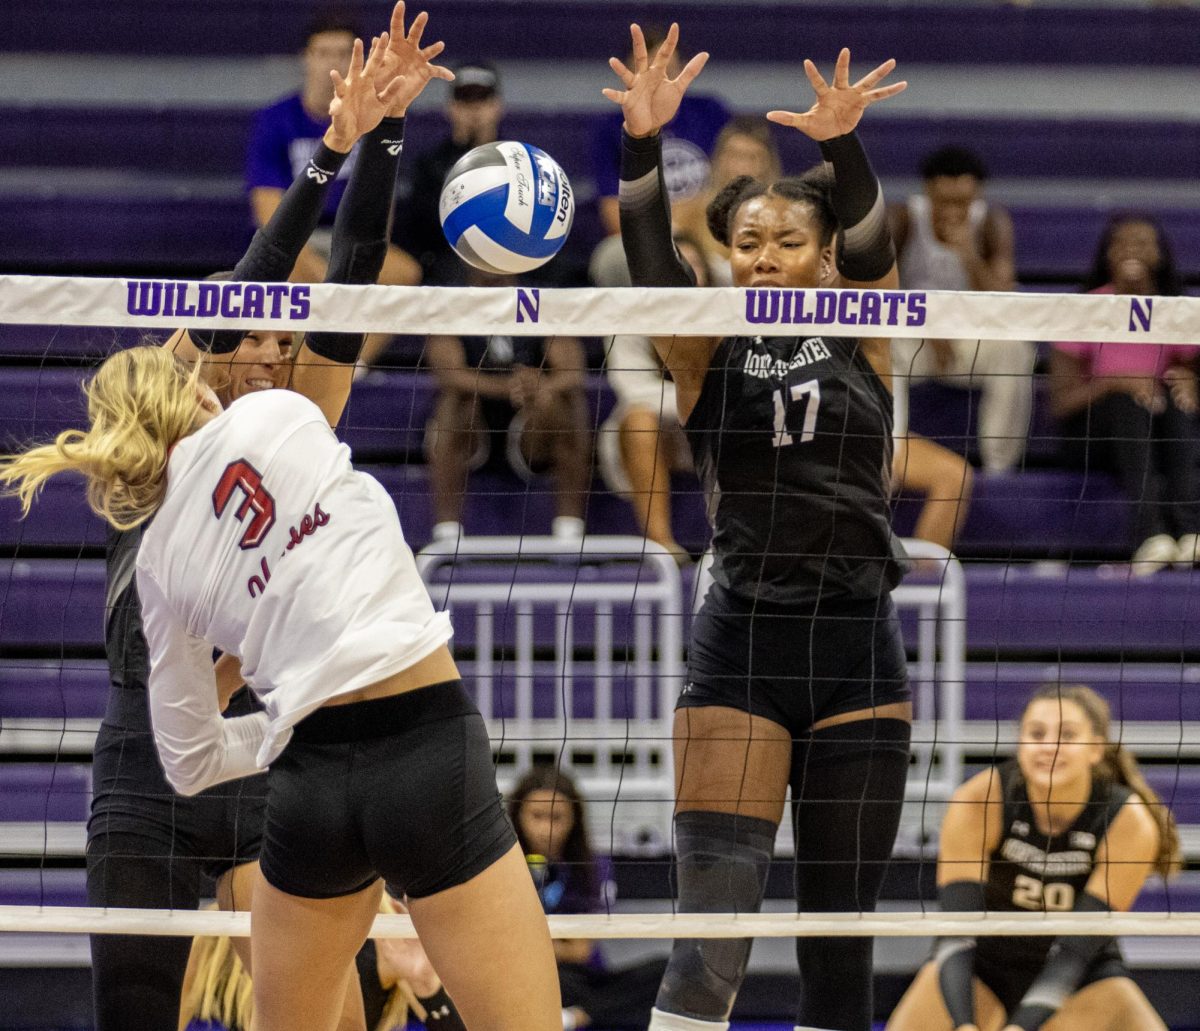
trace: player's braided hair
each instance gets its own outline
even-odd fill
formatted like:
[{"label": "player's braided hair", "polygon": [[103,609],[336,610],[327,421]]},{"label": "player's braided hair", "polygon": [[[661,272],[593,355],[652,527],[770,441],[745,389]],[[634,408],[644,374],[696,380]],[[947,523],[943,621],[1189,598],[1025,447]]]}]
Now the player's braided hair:
[{"label": "player's braided hair", "polygon": [[714,238],[724,246],[729,246],[732,223],[737,211],[748,201],[761,196],[781,197],[808,206],[821,233],[821,245],[831,242],[839,224],[831,200],[831,183],[822,168],[818,166],[803,176],[782,178],[769,185],[749,176],[741,176],[732,180],[717,193],[706,209],[707,224]]}]

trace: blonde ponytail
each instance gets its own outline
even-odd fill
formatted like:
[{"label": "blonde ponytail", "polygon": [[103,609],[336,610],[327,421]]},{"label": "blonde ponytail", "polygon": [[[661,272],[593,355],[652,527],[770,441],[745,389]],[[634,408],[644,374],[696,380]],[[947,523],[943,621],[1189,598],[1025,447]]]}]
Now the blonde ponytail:
[{"label": "blonde ponytail", "polygon": [[1073,702],[1083,710],[1095,734],[1105,742],[1104,754],[1099,766],[1099,775],[1130,790],[1142,800],[1158,827],[1159,833],[1159,849],[1154,868],[1165,879],[1183,869],[1183,857],[1178,829],[1171,811],[1147,782],[1134,755],[1119,743],[1110,740],[1111,710],[1106,700],[1089,686],[1078,684],[1049,684],[1038,690],[1028,704],[1044,699]]},{"label": "blonde ponytail", "polygon": [[253,1021],[253,991],[250,977],[228,937],[197,936],[192,943],[191,973],[181,1000],[180,1027],[184,1028],[194,1019],[219,1023],[232,1031],[249,1031]]},{"label": "blonde ponytail", "polygon": [[112,354],[85,385],[89,429],[62,431],[52,443],[0,458],[0,492],[19,497],[25,516],[46,482],[58,473],[75,472],[86,477],[88,506],[115,528],[127,531],[148,519],[160,505],[166,488],[166,466],[169,449],[192,430],[200,410],[200,364],[190,369],[166,349],[155,346],[138,346]]}]

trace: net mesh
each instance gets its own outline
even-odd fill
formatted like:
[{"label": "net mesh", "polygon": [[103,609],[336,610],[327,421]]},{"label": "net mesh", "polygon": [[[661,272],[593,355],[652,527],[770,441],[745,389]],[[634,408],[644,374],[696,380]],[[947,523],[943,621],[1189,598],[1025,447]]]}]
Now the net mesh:
[{"label": "net mesh", "polygon": [[[531,769],[551,766],[573,779],[582,801],[552,816],[589,825],[584,852],[543,856],[530,845],[531,870],[545,899],[575,877],[590,884],[592,917],[549,909],[560,938],[953,934],[962,922],[978,935],[1119,934],[1123,936],[1200,935],[1197,873],[1147,881],[1133,914],[1081,917],[1059,898],[1027,896],[1023,913],[939,914],[933,902],[939,833],[952,795],[967,779],[1013,756],[1025,701],[1042,684],[1089,684],[1112,708],[1111,742],[1140,759],[1145,780],[1178,825],[1185,865],[1200,855],[1197,664],[1200,597],[1194,574],[1195,420],[1175,386],[1154,372],[1146,399],[1124,378],[1074,411],[1061,404],[1072,373],[1109,374],[1115,343],[1155,352],[1161,368],[1195,330],[1198,302],[1185,299],[942,294],[799,291],[419,291],[314,287],[304,317],[281,315],[275,329],[407,329],[383,363],[357,380],[338,432],[392,496],[434,602],[452,614],[455,657],[489,726],[501,789],[511,792]],[[669,408],[675,393],[645,335],[798,333],[834,337],[864,332],[863,322],[895,335],[896,459],[890,515],[914,566],[894,592],[915,708],[911,759],[881,913],[690,915],[677,911],[671,873],[675,795],[673,710],[687,675],[696,616],[713,583],[709,533],[716,505],[735,503],[739,486],[698,480]],[[120,741],[105,654],[105,529],[87,513],[78,481],[52,481],[25,520],[11,498],[0,501],[0,931],[245,934],[246,913],[88,911],[83,868],[97,733],[107,708],[110,740]],[[83,418],[79,382],[112,350],[166,337],[184,295],[166,283],[0,277],[4,449],[43,439]],[[860,429],[821,422],[838,411],[831,389],[809,387],[796,360],[771,424],[776,456],[830,433],[843,452],[862,443]],[[790,882],[814,861],[805,841],[798,856],[786,816],[781,825],[767,907],[795,908]],[[404,916],[382,915],[373,934],[409,934]],[[723,408],[730,448],[739,444],[741,408]],[[868,814],[868,799],[813,799]],[[510,376],[513,364],[544,368],[543,376]],[[1082,341],[1072,351],[1028,340]],[[875,373],[858,365],[846,377],[864,383]],[[796,674],[796,693],[823,689]],[[237,325],[219,314],[198,325]],[[471,383],[452,380],[457,362]]]}]

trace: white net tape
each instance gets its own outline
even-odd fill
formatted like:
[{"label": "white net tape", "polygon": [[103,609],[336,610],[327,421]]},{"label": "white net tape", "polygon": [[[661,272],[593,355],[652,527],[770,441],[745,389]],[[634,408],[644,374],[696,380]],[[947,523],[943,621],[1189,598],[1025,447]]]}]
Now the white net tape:
[{"label": "white net tape", "polygon": [[714,336],[771,333],[938,339],[958,339],[969,326],[972,339],[1195,344],[1200,317],[1200,298],[1041,294],[809,289],[627,289],[444,288],[232,283],[66,277],[0,276],[0,323],[93,326],[152,329],[257,327],[306,331],[354,331],[406,333],[609,336],[615,334]]},{"label": "white net tape", "polygon": [[[889,913],[755,914],[669,914],[549,915],[550,935],[562,939],[647,939],[764,937],[768,938],[819,937],[923,937],[949,935],[1000,936],[1120,935],[1134,937],[1200,935],[1200,914],[1159,913],[1063,914],[931,913]],[[180,936],[207,935],[250,936],[249,912],[111,909],[79,907],[0,906],[0,932],[90,933]],[[384,914],[377,917],[369,936],[375,938],[415,938],[416,934],[409,916]]]}]

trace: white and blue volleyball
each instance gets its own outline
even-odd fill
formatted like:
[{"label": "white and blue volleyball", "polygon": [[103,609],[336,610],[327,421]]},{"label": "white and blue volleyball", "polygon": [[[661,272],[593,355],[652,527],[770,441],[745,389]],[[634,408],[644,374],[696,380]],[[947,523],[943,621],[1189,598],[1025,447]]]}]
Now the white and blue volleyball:
[{"label": "white and blue volleyball", "polygon": [[530,271],[548,262],[563,246],[574,219],[574,197],[567,176],[557,162],[542,150],[521,142],[503,141],[477,146],[461,158],[447,175],[440,198],[439,213],[446,239],[462,259],[479,269],[496,274],[517,274]]}]

